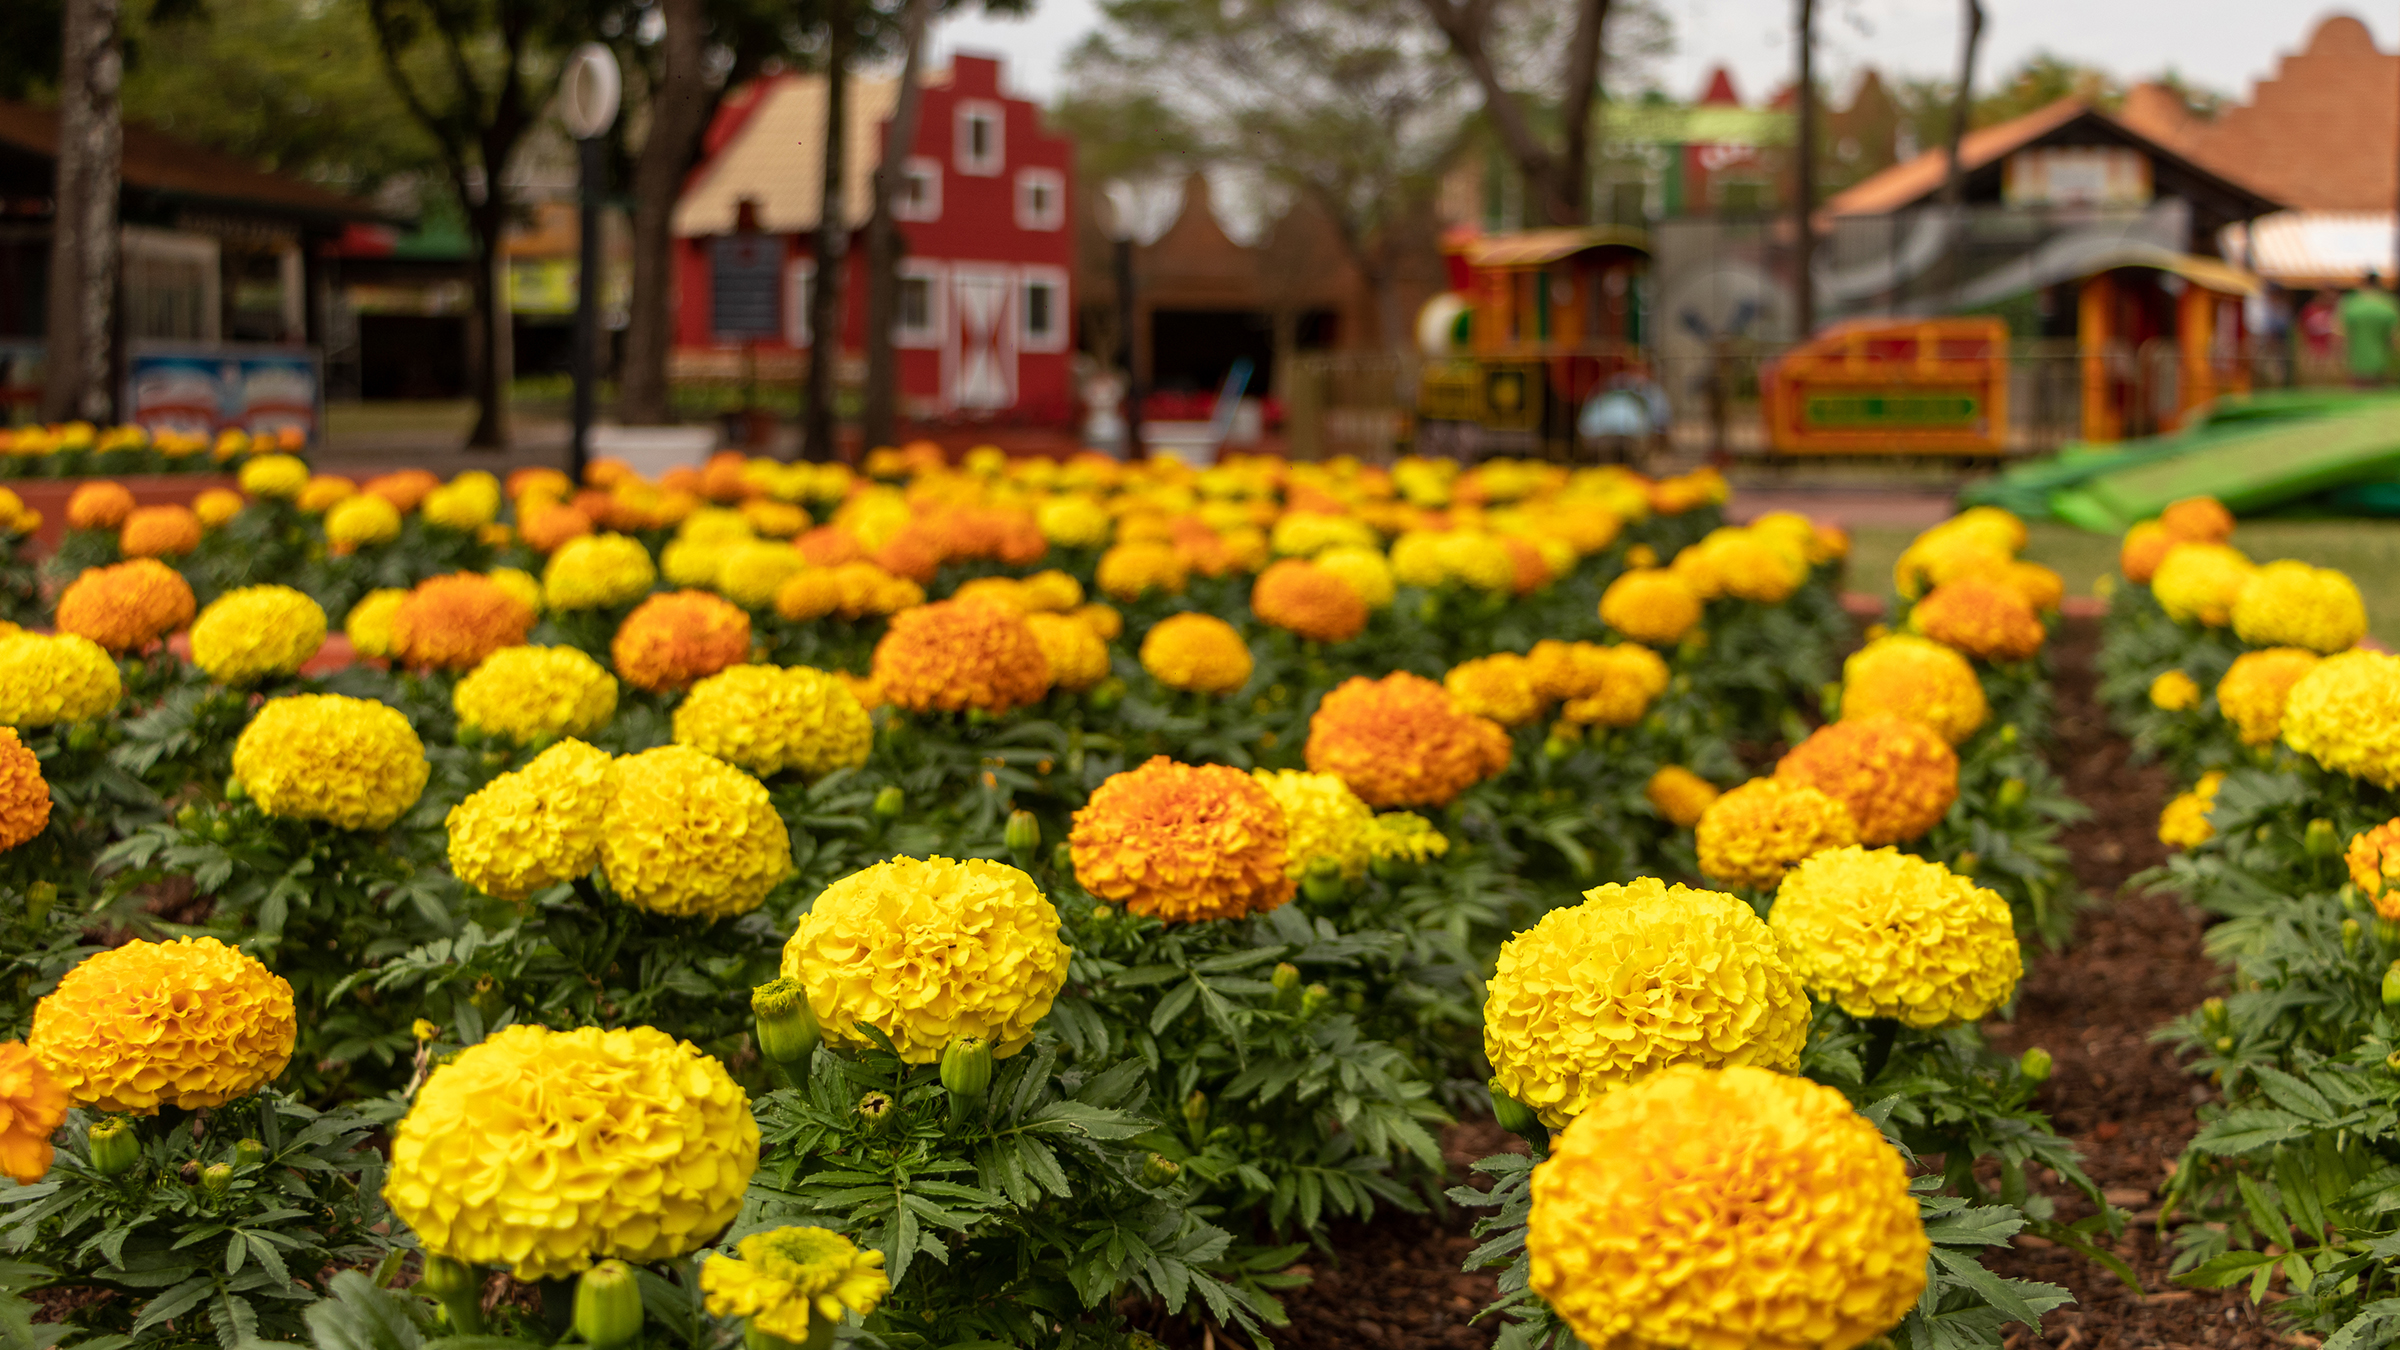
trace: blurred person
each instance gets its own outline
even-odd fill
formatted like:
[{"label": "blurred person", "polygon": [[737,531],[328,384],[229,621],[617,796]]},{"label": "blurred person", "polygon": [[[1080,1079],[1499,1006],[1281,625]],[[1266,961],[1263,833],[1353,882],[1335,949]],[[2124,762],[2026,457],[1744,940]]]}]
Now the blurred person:
[{"label": "blurred person", "polygon": [[2378,271],[2368,270],[2363,285],[2351,291],[2340,303],[2338,316],[2344,340],[2349,378],[2353,388],[2373,388],[2385,383],[2393,363],[2393,337],[2400,328],[2400,308],[2383,288]]}]

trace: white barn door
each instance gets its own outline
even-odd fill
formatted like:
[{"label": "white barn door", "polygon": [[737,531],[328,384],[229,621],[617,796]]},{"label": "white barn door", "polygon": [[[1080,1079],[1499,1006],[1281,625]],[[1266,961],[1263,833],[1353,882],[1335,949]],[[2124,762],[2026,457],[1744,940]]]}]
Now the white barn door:
[{"label": "white barn door", "polygon": [[1014,279],[1010,269],[993,265],[957,264],[952,267],[952,321],[949,334],[951,350],[945,365],[950,384],[946,400],[951,407],[970,409],[1005,409],[1016,402],[1017,356]]}]

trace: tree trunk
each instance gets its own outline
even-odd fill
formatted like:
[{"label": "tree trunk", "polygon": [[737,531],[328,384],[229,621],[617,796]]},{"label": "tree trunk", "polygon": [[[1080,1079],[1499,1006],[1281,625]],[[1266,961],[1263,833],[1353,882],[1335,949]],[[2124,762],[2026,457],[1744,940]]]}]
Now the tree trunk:
[{"label": "tree trunk", "polygon": [[1499,17],[1496,0],[1418,0],[1469,72],[1484,97],[1483,109],[1505,152],[1540,199],[1540,209],[1551,225],[1581,225],[1587,218],[1591,112],[1598,93],[1603,31],[1610,0],[1577,0],[1575,24],[1561,57],[1560,118],[1565,128],[1558,150],[1547,145],[1520,97],[1509,87],[1489,47],[1492,30]]},{"label": "tree trunk", "polygon": [[1589,221],[1593,114],[1601,96],[1601,72],[1605,24],[1611,0],[1578,0],[1576,23],[1565,59],[1562,148],[1546,193],[1551,224],[1562,226],[1580,225]]},{"label": "tree trunk", "polygon": [[897,439],[899,392],[898,356],[893,330],[898,317],[899,280],[898,267],[905,246],[893,213],[893,203],[918,131],[922,104],[920,70],[925,32],[934,6],[932,0],[908,0],[902,15],[904,54],[898,100],[873,180],[874,201],[867,229],[866,376],[862,432],[866,446],[888,445]]},{"label": "tree trunk", "polygon": [[63,12],[60,123],[48,304],[43,415],[48,420],[108,421],[113,407],[112,342],[119,271],[118,205],[122,142],[119,95],[122,67],[118,35],[119,0],[69,0]]},{"label": "tree trunk", "polygon": [[1796,133],[1796,188],[1793,208],[1796,237],[1793,286],[1796,338],[1805,339],[1814,328],[1813,260],[1814,239],[1816,104],[1813,74],[1815,0],[1798,0],[1797,44],[1798,48],[1798,115]]},{"label": "tree trunk", "polygon": [[1980,39],[1985,17],[1979,0],[1964,0],[1964,22],[1959,79],[1954,98],[1948,136],[1946,176],[1942,197],[1945,204],[1953,208],[1964,206],[1965,172],[1961,157],[1961,148],[1971,109],[1971,93]]},{"label": "tree trunk", "polygon": [[509,400],[513,378],[513,324],[507,289],[507,264],[502,247],[506,218],[497,171],[486,169],[486,201],[470,213],[475,242],[473,298],[481,340],[481,357],[474,368],[472,393],[478,413],[467,443],[468,449],[498,451],[508,448],[512,433]]},{"label": "tree trunk", "polygon": [[827,0],[826,116],[822,195],[816,236],[814,281],[810,293],[809,331],[811,347],[806,398],[803,449],[806,458],[826,462],[837,459],[836,377],[842,343],[842,297],[849,229],[844,189],[848,126],[848,65],[855,38],[848,0]]},{"label": "tree trunk", "polygon": [[704,0],[664,0],[663,77],[650,107],[649,125],[633,171],[632,282],[620,388],[618,418],[628,424],[658,424],[671,420],[668,368],[674,333],[674,247],[671,215],[684,178],[698,155],[713,104],[704,63]]}]

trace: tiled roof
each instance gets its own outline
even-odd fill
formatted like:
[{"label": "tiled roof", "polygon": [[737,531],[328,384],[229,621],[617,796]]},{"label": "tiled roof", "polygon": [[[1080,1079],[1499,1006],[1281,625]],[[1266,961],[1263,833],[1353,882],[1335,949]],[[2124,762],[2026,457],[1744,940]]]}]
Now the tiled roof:
[{"label": "tiled roof", "polygon": [[[326,221],[376,221],[388,216],[372,205],[298,179],[267,172],[241,160],[129,121],[123,125],[122,181],[128,188],[155,192],[195,203]],[[59,136],[57,111],[0,99],[0,143],[50,160],[56,157]]]},{"label": "tiled roof", "polygon": [[[1822,210],[1829,215],[1882,215],[1921,200],[1940,190],[1947,174],[1947,147],[1937,147],[1870,177],[1827,200]],[[1962,138],[1960,158],[1969,172],[2000,159],[2090,110],[2083,101],[2068,98],[2000,124],[1970,131]]]},{"label": "tiled roof", "polygon": [[2210,170],[2301,210],[2390,210],[2395,200],[2400,144],[2400,56],[2378,51],[2368,30],[2356,18],[2337,14],[2319,24],[2304,50],[2281,58],[2275,76],[2258,82],[2248,103],[2227,108],[2212,122],[2193,122],[2183,153]]}]

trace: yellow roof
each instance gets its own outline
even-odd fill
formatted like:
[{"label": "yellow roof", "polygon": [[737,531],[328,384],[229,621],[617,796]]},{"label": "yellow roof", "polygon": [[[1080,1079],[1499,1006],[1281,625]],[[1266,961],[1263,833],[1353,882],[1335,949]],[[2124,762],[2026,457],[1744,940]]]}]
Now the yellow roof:
[{"label": "yellow roof", "polygon": [[2169,272],[2207,290],[2228,295],[2250,296],[2259,292],[2263,283],[2257,275],[2218,259],[2199,255],[2180,253],[2152,247],[2135,246],[2103,254],[2088,260],[2081,272],[2086,276],[2126,267],[2146,267]]},{"label": "yellow roof", "polygon": [[1464,252],[1473,266],[1492,268],[1542,266],[1594,248],[1616,246],[1649,253],[1647,232],[1632,228],[1601,226],[1540,229],[1479,237],[1470,242]]}]

